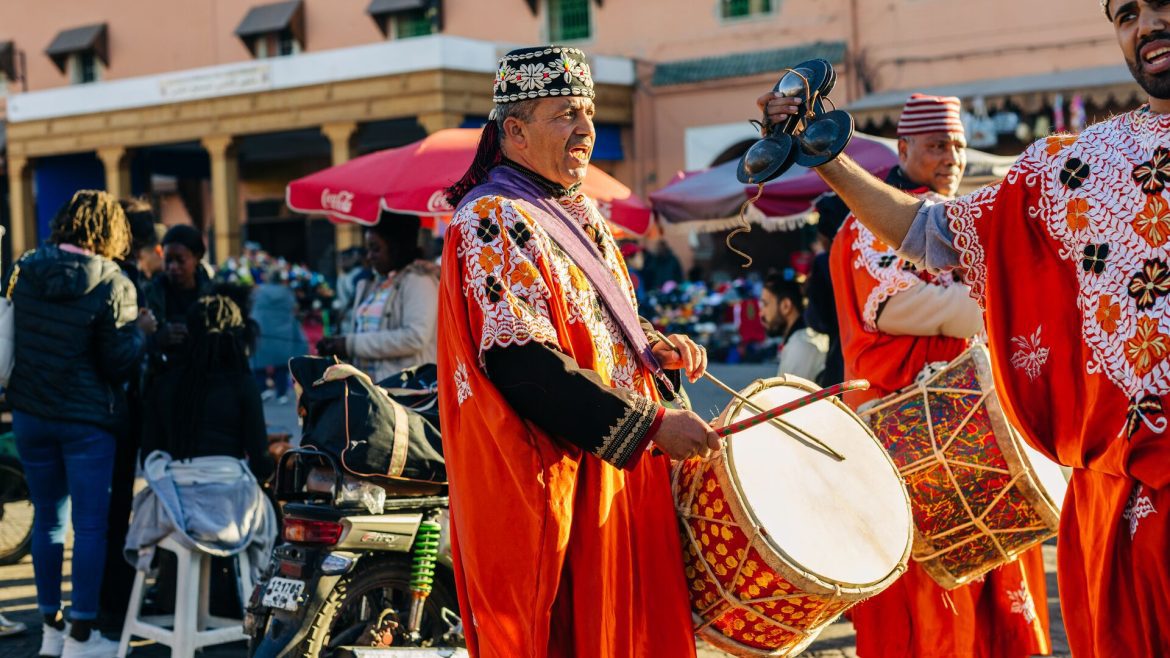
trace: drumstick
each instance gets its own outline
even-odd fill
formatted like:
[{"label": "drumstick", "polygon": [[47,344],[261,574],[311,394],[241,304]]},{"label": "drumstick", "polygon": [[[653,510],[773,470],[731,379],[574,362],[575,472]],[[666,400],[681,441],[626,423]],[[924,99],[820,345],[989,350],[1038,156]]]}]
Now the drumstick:
[{"label": "drumstick", "polygon": [[[839,461],[845,461],[845,456],[836,451],[825,443],[818,439],[801,428],[777,417],[767,420],[779,429],[798,434],[806,440],[815,444],[830,454]],[[766,413],[766,410],[756,404],[727,385],[717,378],[705,372],[704,376],[745,406],[758,413]]]},{"label": "drumstick", "polygon": [[736,433],[744,431],[782,415],[799,409],[821,400],[850,391],[868,389],[870,383],[866,380],[852,380],[814,392],[785,404],[776,407],[768,411],[738,422],[716,429],[716,433],[723,438]]},{"label": "drumstick", "polygon": [[[839,461],[845,461],[844,456],[817,438],[800,428],[778,418],[767,420],[779,429],[798,434],[806,440],[815,444],[827,452]],[[764,409],[736,391],[709,372],[705,371],[703,376],[737,400],[757,413],[765,413]],[[681,350],[676,346],[661,332],[653,331],[656,337],[670,347],[677,353],[681,355]]]}]

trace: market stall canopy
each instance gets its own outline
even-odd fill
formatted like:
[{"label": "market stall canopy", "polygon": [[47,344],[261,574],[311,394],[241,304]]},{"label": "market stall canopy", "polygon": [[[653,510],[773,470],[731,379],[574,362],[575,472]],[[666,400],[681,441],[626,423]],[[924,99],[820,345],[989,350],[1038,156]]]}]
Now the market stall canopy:
[{"label": "market stall canopy", "polygon": [[[683,173],[665,187],[650,195],[651,205],[666,229],[671,232],[714,232],[740,226],[739,214],[741,206],[755,195],[757,187],[745,187],[736,177],[736,160],[697,172]],[[747,220],[768,230],[793,230],[808,222],[817,199],[830,190],[814,171],[794,165],[783,175],[767,185],[760,200],[747,208]],[[845,151],[858,163],[876,176],[883,177],[897,164],[897,141],[857,133]],[[1015,158],[997,156],[969,149],[966,178],[988,180],[1005,176]]]},{"label": "market stall canopy", "polygon": [[1027,112],[1038,111],[1052,100],[1055,94],[1073,95],[1079,93],[1084,95],[1086,101],[1101,105],[1111,100],[1125,103],[1141,98],[1141,90],[1125,65],[1106,66],[1040,73],[1030,75],[992,78],[948,85],[881,92],[860,98],[845,108],[852,114],[860,128],[887,123],[896,123],[906,101],[914,93],[958,97],[966,102],[980,97],[990,104],[1010,98],[1014,105]]},{"label": "market stall canopy", "polygon": [[[377,222],[381,211],[430,217],[448,217],[454,210],[446,199],[446,189],[466,172],[473,159],[481,130],[456,128],[438,131],[417,142],[404,146],[372,153],[293,181],[286,190],[286,202],[290,209],[303,213],[326,215],[339,223],[354,223],[369,226]],[[596,202],[600,212],[612,225],[634,235],[643,235],[650,225],[651,209],[633,194],[626,186],[595,166],[590,166],[581,190]]]}]

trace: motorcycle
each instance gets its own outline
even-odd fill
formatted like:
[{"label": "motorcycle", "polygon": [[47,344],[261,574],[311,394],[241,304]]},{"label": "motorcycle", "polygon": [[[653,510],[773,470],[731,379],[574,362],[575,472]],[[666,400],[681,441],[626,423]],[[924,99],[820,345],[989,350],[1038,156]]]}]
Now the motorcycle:
[{"label": "motorcycle", "polygon": [[283,509],[282,542],[274,548],[270,563],[248,602],[244,626],[250,638],[250,655],[256,658],[310,657],[437,656],[466,655],[458,609],[449,541],[448,499],[445,485],[417,486],[408,491],[387,491],[378,485],[346,475],[332,454],[309,448],[292,448],[280,456],[272,493]]},{"label": "motorcycle", "polygon": [[[31,551],[33,512],[28,485],[16,448],[15,435],[10,431],[11,423],[5,422],[7,431],[0,435],[0,565],[9,565],[18,563]],[[2,395],[0,395],[0,412],[7,416],[7,406]]]}]

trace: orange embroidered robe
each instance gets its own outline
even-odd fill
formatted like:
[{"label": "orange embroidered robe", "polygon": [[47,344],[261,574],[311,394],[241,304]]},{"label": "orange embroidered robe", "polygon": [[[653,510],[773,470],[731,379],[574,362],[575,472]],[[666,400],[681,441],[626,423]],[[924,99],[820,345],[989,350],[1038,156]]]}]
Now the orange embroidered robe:
[{"label": "orange embroidered robe", "polygon": [[[539,211],[504,198],[488,196],[472,200],[456,215],[446,235],[439,312],[440,411],[450,487],[458,591],[470,652],[480,658],[637,658],[694,656],[695,649],[667,458],[639,451],[622,470],[599,458],[643,447],[614,444],[640,440],[631,428],[641,417],[618,421],[593,453],[548,433],[516,413],[485,373],[486,351],[538,342],[571,357],[579,367],[595,371],[606,385],[636,391],[643,406],[657,406],[656,388],[584,275],[543,231]],[[632,299],[634,292],[618,249],[592,202],[579,195],[557,199],[599,242],[605,263]],[[592,411],[577,407],[583,419]]]},{"label": "orange embroidered robe", "polygon": [[943,225],[953,233],[953,244],[976,299],[983,303],[997,385],[1006,410],[1031,444],[1074,471],[1062,511],[1058,572],[1063,617],[1073,655],[1100,658],[1170,655],[1170,436],[1167,432],[1167,396],[1170,391],[1170,143],[1170,117],[1142,108],[1088,128],[1080,137],[1053,137],[1030,146],[1002,184],[945,204]]},{"label": "orange embroidered robe", "polygon": [[[907,573],[882,593],[854,608],[851,617],[857,633],[857,651],[860,658],[1023,658],[1050,653],[1045,575],[1041,548],[1036,548],[974,582],[950,591],[941,588],[915,561],[910,563]],[[953,360],[967,348],[967,340],[944,336],[887,335],[877,329],[881,307],[891,298],[919,286],[951,286],[957,282],[951,274],[930,275],[916,270],[850,215],[838,232],[831,251],[831,274],[838,312],[846,379],[861,377],[870,380],[872,388],[847,401],[856,406],[907,387],[928,363]]]}]

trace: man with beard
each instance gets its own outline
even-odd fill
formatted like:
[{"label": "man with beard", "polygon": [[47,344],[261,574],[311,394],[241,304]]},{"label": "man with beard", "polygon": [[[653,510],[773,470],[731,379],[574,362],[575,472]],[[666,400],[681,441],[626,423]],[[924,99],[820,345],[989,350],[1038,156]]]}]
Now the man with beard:
[{"label": "man with beard", "polygon": [[[951,273],[932,274],[918,270],[849,214],[837,234],[831,252],[831,270],[840,327],[846,378],[869,379],[871,389],[851,394],[846,400],[854,406],[883,397],[910,385],[927,364],[952,361],[966,350],[970,338],[982,330],[981,312],[968,287]],[[919,564],[912,561],[905,575],[880,594],[852,609],[852,620],[857,632],[857,654],[862,658],[1015,658],[1050,653],[1042,548],[1037,547],[974,582],[947,592]],[[955,196],[966,164],[966,140],[960,117],[960,99],[916,94],[907,101],[898,126],[899,165],[885,178],[888,185],[937,202]]]},{"label": "man with beard", "polygon": [[766,279],[761,297],[760,315],[769,336],[782,338],[778,375],[795,375],[814,382],[824,369],[829,345],[829,338],[807,327],[804,320],[805,301],[800,286],[794,281],[785,280],[775,274]]},{"label": "man with beard", "polygon": [[449,475],[457,585],[469,650],[477,658],[607,658],[694,657],[695,645],[670,481],[669,460],[704,455],[719,448],[719,438],[695,413],[663,408],[660,400],[674,389],[662,369],[684,369],[692,381],[706,370],[706,352],[682,335],[651,343],[637,315],[633,289],[618,247],[592,201],[579,192],[594,144],[592,78],[583,52],[572,48],[546,46],[516,50],[501,58],[494,87],[495,105],[470,170],[448,193],[457,209],[445,239],[439,309],[440,413]]},{"label": "man with beard", "polygon": [[[1058,573],[1063,618],[1073,655],[1101,658],[1170,655],[1170,467],[1167,399],[1170,395],[1170,131],[1170,3],[1163,0],[1109,0],[1103,5],[1133,76],[1149,95],[1149,104],[1086,129],[1080,136],[1054,136],[1037,142],[1024,153],[1002,183],[953,201],[933,204],[880,184],[848,158],[840,158],[817,169],[882,242],[899,245],[900,255],[933,271],[960,269],[982,307],[1003,409],[1031,444],[1052,458],[1074,469],[1062,512]],[[766,95],[759,100],[773,120],[793,115],[793,101]]]}]

